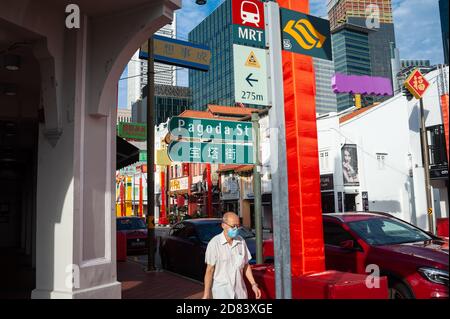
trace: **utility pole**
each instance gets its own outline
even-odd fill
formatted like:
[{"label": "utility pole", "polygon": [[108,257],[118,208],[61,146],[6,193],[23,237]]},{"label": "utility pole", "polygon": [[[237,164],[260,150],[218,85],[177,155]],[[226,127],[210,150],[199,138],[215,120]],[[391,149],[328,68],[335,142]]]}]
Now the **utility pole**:
[{"label": "utility pole", "polygon": [[285,120],[284,103],[282,52],[281,44],[280,17],[280,10],[279,5],[275,2],[265,2],[266,32],[266,39],[271,61],[269,70],[270,80],[270,89],[272,100],[272,106],[269,111],[270,141],[270,155],[272,182],[272,196],[273,218],[273,236],[275,256],[274,255],[275,273],[275,286],[277,299],[292,299],[292,289],[290,245],[289,199],[288,194],[286,144]]},{"label": "utility pole", "polygon": [[155,235],[154,207],[155,207],[154,198],[154,140],[155,139],[154,132],[154,55],[153,38],[151,37],[148,42],[147,90],[147,167],[147,230],[148,228],[147,236],[148,258],[147,267],[147,271],[155,271],[155,254],[154,256],[156,238]]},{"label": "utility pole", "polygon": [[263,251],[262,247],[263,243],[262,232],[262,215],[261,182],[261,160],[259,151],[261,142],[260,143],[259,128],[259,116],[258,111],[254,111],[256,112],[252,112],[252,117],[253,131],[254,141],[253,152],[255,160],[255,164],[253,167],[253,192],[255,199],[254,203],[255,217],[256,246],[256,264],[263,264]]},{"label": "utility pole", "polygon": [[430,175],[429,150],[427,134],[425,119],[424,113],[423,98],[420,98],[420,108],[421,126],[420,130],[421,136],[422,158],[425,176],[426,197],[427,205],[427,211],[429,227],[429,231],[435,235],[434,224],[433,211],[431,190]]}]

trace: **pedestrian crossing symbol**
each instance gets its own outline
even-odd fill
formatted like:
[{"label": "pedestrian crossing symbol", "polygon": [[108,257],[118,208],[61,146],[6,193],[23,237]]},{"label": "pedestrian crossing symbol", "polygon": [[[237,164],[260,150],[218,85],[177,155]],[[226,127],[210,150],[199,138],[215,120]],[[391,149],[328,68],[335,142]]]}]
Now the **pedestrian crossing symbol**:
[{"label": "pedestrian crossing symbol", "polygon": [[260,68],[261,66],[259,62],[256,57],[255,53],[252,50],[246,61],[245,66],[257,68]]}]

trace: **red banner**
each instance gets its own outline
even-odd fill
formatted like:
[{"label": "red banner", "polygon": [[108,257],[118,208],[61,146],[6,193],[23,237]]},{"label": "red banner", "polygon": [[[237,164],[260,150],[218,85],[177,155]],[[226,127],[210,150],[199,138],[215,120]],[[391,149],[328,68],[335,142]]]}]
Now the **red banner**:
[{"label": "red banner", "polygon": [[[291,266],[293,276],[299,276],[304,274],[325,271],[325,266],[320,186],[320,176],[318,158],[318,148],[315,101],[315,79],[312,58],[310,57],[284,51],[282,55],[283,65],[287,156],[290,224]],[[309,4],[307,0],[300,1],[296,0],[279,0],[278,2],[281,7],[309,14]]]},{"label": "red banner", "polygon": [[442,119],[445,132],[446,143],[447,157],[448,160],[449,156],[449,96],[450,95],[446,94],[441,96]]}]

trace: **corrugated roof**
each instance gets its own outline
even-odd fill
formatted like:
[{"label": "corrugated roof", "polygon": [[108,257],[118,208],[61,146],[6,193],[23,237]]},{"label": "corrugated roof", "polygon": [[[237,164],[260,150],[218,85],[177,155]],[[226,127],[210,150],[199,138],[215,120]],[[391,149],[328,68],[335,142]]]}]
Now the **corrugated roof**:
[{"label": "corrugated roof", "polygon": [[180,117],[199,118],[214,118],[213,114],[209,113],[211,112],[192,110],[185,110],[179,115]]},{"label": "corrugated roof", "polygon": [[233,116],[234,115],[240,115],[244,116],[249,115],[254,111],[260,111],[257,109],[253,108],[233,107],[228,106],[212,105],[208,105],[208,109],[211,113],[216,114],[229,115]]},{"label": "corrugated roof", "polygon": [[339,122],[341,124],[363,113],[379,105],[379,103],[363,108],[359,109],[353,112],[340,117]]}]

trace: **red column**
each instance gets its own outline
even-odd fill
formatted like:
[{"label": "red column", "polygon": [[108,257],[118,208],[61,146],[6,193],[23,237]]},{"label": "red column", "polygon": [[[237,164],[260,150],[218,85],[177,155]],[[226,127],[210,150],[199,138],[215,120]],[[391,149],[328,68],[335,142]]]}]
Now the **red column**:
[{"label": "red column", "polygon": [[[324,250],[320,188],[320,178],[318,158],[318,150],[315,103],[315,79],[312,58],[307,56],[283,51],[282,55],[283,65],[286,133],[286,140],[288,175],[291,258],[292,275],[297,276],[307,273],[325,271]],[[278,0],[280,6],[292,10],[309,13],[309,5],[308,0]]]},{"label": "red column", "polygon": [[212,188],[211,169],[211,164],[206,164],[207,182],[207,213],[209,218],[213,217],[212,200]]},{"label": "red column", "polygon": [[143,189],[142,176],[142,172],[139,178],[139,205],[138,209],[139,217],[142,217],[143,215]]},{"label": "red column", "polygon": [[168,223],[167,217],[166,214],[166,188],[165,183],[166,179],[166,175],[165,171],[161,171],[160,177],[161,193],[161,204],[160,211],[159,224],[163,225],[167,225]]},{"label": "red column", "polygon": [[447,158],[449,158],[449,96],[450,95],[446,94],[441,96],[441,100],[442,118],[445,134],[446,144],[447,154]]},{"label": "red column", "polygon": [[125,208],[125,190],[124,181],[121,181],[120,184],[120,202],[121,212],[121,216],[125,216],[126,215]]}]

